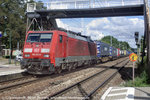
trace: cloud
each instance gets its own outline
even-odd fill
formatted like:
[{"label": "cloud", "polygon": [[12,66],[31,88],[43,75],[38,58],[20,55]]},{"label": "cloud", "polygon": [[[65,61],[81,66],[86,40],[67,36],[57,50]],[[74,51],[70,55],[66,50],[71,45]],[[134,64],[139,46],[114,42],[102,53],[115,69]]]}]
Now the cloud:
[{"label": "cloud", "polygon": [[69,21],[69,23],[65,24],[62,20],[58,19],[57,18],[57,22],[58,26],[63,28],[77,32],[82,32],[82,34],[89,36],[94,40],[98,40],[105,36],[110,35],[114,36],[116,38],[120,41],[125,41],[129,43],[131,47],[136,47],[135,43],[134,34],[135,32],[139,32],[140,36],[144,35],[144,20],[142,18],[136,17],[113,17],[109,18],[97,18],[90,21],[88,20],[90,19],[84,19],[84,21],[86,21],[84,26],[86,27],[82,28],[78,20],[78,24],[75,28],[72,23],[76,23],[73,21]]},{"label": "cloud", "polygon": [[[82,34],[88,36],[92,36],[90,37],[94,40],[102,39],[100,38],[104,37],[104,34],[103,34],[96,30],[92,30],[86,27],[83,28],[79,26],[79,23],[78,26],[80,27],[74,27],[70,25],[63,23],[60,19],[56,19],[56,20],[58,27],[59,27],[69,30],[77,32],[81,32]],[[93,28],[96,27],[96,25],[95,27],[93,23]],[[71,22],[74,23],[74,21]]]},{"label": "cloud", "polygon": [[84,30],[82,28],[78,27],[74,27],[70,25],[63,23],[60,19],[56,19],[56,20],[58,27],[62,28],[73,31],[78,32],[82,32]]},{"label": "cloud", "polygon": [[[111,35],[118,39],[120,41],[125,41],[129,43],[131,47],[136,47],[135,45],[134,34],[135,32],[139,32],[140,36],[144,34],[144,20],[139,18],[122,17],[114,17],[110,18],[104,18],[92,20],[86,27],[92,32],[93,31],[98,31],[100,34]],[[93,33],[89,33],[87,34],[91,34]]]}]

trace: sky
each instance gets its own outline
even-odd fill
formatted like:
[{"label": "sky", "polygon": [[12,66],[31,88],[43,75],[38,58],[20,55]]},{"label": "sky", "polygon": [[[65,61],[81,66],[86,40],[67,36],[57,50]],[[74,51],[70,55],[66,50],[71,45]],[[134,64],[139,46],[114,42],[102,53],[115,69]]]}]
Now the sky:
[{"label": "sky", "polygon": [[56,20],[59,27],[60,27],[77,32],[81,32],[83,35],[92,36],[90,37],[94,40],[99,40],[105,36],[110,35],[116,38],[120,41],[125,41],[129,43],[131,47],[135,48],[136,47],[135,43],[134,34],[135,32],[139,32],[140,36],[144,35],[144,21],[143,16],[133,16],[131,17],[117,17],[93,18],[85,18],[63,19],[58,19]]},{"label": "sky", "polygon": [[[136,48],[135,42],[134,35],[135,32],[139,32],[140,36],[144,35],[144,20],[143,16],[131,16],[129,17],[112,17],[94,18],[81,18],[63,19],[56,19],[58,26],[63,28],[77,32],[81,32],[81,34],[88,36],[92,36],[90,37],[94,40],[99,40],[105,36],[110,35],[111,35],[116,38],[120,41],[124,41],[128,42],[131,47]],[[96,4],[93,6],[92,4],[92,8],[93,7],[98,6],[103,6],[101,7],[107,6],[113,4],[113,6],[116,4],[121,4],[128,5],[141,3],[142,0],[132,0],[132,2],[129,0],[95,0],[95,3],[94,2],[94,0],[91,0],[92,3]],[[69,5],[65,3],[61,4],[56,4],[56,6],[53,2],[53,5],[51,7],[54,9],[68,9]],[[41,0],[44,2],[54,1],[55,2],[59,0]],[[81,1],[77,6],[79,5],[83,5]],[[72,6],[75,6],[74,3],[71,3],[71,7]],[[81,0],[83,1],[88,1],[90,0]],[[60,0],[62,1],[67,1],[65,0]],[[110,1],[108,2],[103,2],[105,1]],[[120,1],[124,1],[125,2],[120,2]],[[70,2],[72,0],[68,1]],[[39,0],[35,0],[37,1]],[[84,3],[85,5],[85,2]]]}]

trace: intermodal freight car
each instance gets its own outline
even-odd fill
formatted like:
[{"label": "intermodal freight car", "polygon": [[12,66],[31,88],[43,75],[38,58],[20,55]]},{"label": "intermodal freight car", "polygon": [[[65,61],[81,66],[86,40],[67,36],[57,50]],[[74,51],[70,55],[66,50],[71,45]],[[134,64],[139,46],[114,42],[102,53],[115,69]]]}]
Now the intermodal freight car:
[{"label": "intermodal freight car", "polygon": [[107,60],[109,59],[110,60],[122,57],[129,55],[131,52],[130,52],[126,50],[122,50],[118,48],[113,47],[106,43],[100,42],[102,41],[95,41],[95,42],[97,46],[97,61],[100,62],[104,59],[108,59]]}]

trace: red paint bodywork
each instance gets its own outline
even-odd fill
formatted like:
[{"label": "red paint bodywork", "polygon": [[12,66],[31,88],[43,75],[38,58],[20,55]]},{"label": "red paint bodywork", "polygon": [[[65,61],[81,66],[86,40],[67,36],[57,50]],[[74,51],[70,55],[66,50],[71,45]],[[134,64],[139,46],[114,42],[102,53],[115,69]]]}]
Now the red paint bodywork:
[{"label": "red paint bodywork", "polygon": [[[28,43],[25,41],[24,49],[27,48],[32,48],[32,52],[31,53],[27,53],[23,52],[23,58],[28,59],[50,59],[50,63],[54,64],[55,67],[55,58],[64,58],[70,56],[96,56],[96,44],[92,42],[89,42],[73,38],[67,36],[67,33],[62,31],[54,30],[52,31],[29,31],[27,35],[26,34],[26,39],[27,41],[27,37],[29,33],[53,33],[51,42],[44,43],[36,42],[32,43]],[[41,48],[49,48],[50,50],[50,52],[48,53],[41,53]],[[63,39],[62,43],[60,43],[59,36],[60,35],[64,36],[63,37]],[[47,54],[50,56],[47,58],[42,56],[45,54]],[[25,54],[30,54],[30,57],[25,57]]]},{"label": "red paint bodywork", "polygon": [[121,49],[117,48],[117,54],[118,58],[120,55],[120,50]]}]

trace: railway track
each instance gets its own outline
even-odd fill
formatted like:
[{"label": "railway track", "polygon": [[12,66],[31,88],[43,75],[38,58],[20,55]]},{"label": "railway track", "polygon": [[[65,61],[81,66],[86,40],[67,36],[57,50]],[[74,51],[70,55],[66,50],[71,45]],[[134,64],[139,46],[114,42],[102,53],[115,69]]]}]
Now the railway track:
[{"label": "railway track", "polygon": [[9,90],[19,87],[24,86],[28,84],[40,81],[51,77],[47,76],[39,77],[29,76],[25,76],[27,77],[23,77],[11,80],[5,81],[0,83],[0,92],[7,91],[5,90]]},{"label": "railway track", "polygon": [[[38,77],[34,77],[29,75],[29,76],[24,77],[11,80],[0,82],[0,92],[3,92],[9,90],[14,89],[25,86],[32,83],[38,82],[44,80],[49,79],[55,76],[57,77],[57,75],[48,76]],[[124,62],[122,61],[118,63]],[[116,66],[114,65],[115,66],[110,66],[112,67]],[[108,67],[107,69],[109,69]],[[68,73],[67,71],[66,73]],[[103,73],[102,71],[101,73]]]},{"label": "railway track", "polygon": [[[62,100],[72,99],[75,95],[76,97],[79,95],[74,94],[76,93],[78,94],[79,91],[81,95],[78,97],[82,97],[80,99],[90,100],[92,99],[92,95],[99,89],[101,88],[109,82],[123,67],[124,69],[124,67],[129,61],[124,60],[120,62],[115,64],[116,65],[110,66],[110,67],[103,70],[89,77],[74,84],[68,87],[56,92],[56,93],[53,94],[46,98],[45,100],[58,99],[64,99]],[[85,89],[87,88],[83,88],[83,84],[87,84],[87,81],[92,80],[96,77],[101,75],[101,77],[103,73],[111,69],[113,69],[114,68],[118,70],[116,72],[116,70],[108,77],[106,77],[106,79],[100,83],[94,88],[90,91],[87,92]],[[117,68],[116,66],[122,63],[125,62],[122,66]],[[79,89],[78,90],[78,92],[75,92],[72,91],[76,90],[75,87]],[[71,95],[71,92],[72,92],[74,93],[72,93],[74,95]],[[87,87],[88,89],[90,88],[88,87]],[[78,98],[73,98],[76,99]]]},{"label": "railway track", "polygon": [[22,80],[32,77],[32,75],[26,75],[21,77],[20,77],[7,80],[1,81],[0,80],[0,85],[6,84],[12,82],[19,81],[17,80]]}]

